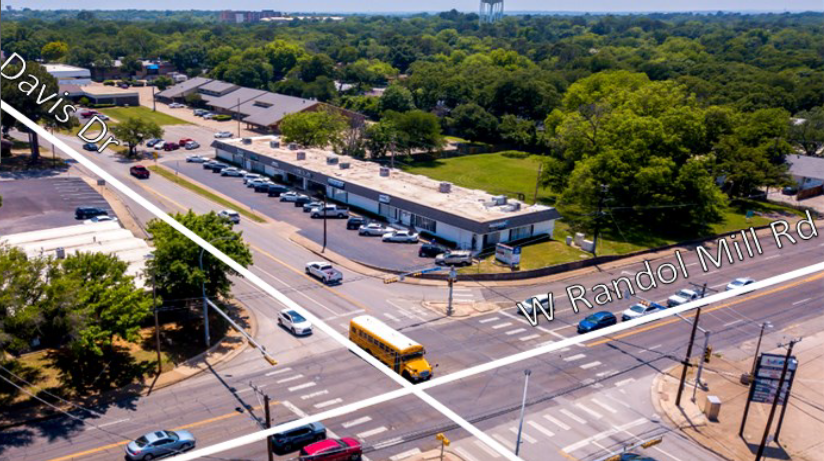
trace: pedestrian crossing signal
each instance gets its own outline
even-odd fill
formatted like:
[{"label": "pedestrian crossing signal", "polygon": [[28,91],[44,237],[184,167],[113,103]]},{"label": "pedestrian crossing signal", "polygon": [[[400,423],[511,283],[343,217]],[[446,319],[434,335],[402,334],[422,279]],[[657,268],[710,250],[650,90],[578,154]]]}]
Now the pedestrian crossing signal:
[{"label": "pedestrian crossing signal", "polygon": [[712,352],[712,348],[711,346],[707,346],[707,347],[704,354],[704,361],[705,363],[709,363],[711,358]]}]

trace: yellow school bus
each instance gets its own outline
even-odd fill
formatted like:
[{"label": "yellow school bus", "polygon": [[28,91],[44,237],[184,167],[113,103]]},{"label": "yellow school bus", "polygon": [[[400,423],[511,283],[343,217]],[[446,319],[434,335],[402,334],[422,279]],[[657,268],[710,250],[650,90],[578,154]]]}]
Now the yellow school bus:
[{"label": "yellow school bus", "polygon": [[375,317],[364,315],[351,319],[350,324],[349,336],[350,340],[388,366],[408,380],[415,382],[431,379],[433,372],[432,368],[424,357],[425,351],[423,346],[390,327]]}]

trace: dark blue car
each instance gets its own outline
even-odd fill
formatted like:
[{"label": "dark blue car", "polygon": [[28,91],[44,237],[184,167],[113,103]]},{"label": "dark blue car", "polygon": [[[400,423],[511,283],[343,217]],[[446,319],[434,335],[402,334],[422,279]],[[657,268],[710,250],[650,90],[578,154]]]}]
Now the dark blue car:
[{"label": "dark blue car", "polygon": [[593,331],[613,325],[617,323],[616,317],[611,312],[601,311],[592,314],[579,322],[577,330],[579,334]]}]

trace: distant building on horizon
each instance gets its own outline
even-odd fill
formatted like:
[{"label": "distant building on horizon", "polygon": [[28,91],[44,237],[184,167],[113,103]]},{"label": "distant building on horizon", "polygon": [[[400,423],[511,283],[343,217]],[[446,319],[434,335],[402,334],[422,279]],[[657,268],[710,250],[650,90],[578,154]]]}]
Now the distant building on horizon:
[{"label": "distant building on horizon", "polygon": [[239,11],[225,10],[220,13],[220,21],[227,23],[254,23],[261,22],[263,19],[277,17],[281,17],[282,13],[271,10],[253,11]]}]

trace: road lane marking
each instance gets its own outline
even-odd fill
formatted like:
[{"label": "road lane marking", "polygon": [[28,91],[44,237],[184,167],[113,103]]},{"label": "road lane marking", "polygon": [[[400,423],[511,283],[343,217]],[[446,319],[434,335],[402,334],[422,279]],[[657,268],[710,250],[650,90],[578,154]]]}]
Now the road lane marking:
[{"label": "road lane marking", "polygon": [[635,381],[635,379],[633,378],[628,378],[623,380],[622,380],[615,383],[614,385],[617,387],[621,387],[627,384],[629,384]]},{"label": "road lane marking", "polygon": [[327,390],[323,390],[304,395],[300,397],[303,400],[305,400],[328,394],[330,392]]},{"label": "road lane marking", "polygon": [[744,322],[744,320],[742,319],[738,319],[733,321],[723,324],[724,329],[725,328],[730,327],[739,323]]},{"label": "road lane marking", "polygon": [[294,392],[294,391],[303,389],[315,386],[317,384],[314,382],[309,382],[296,386],[287,388],[289,392]]},{"label": "road lane marking", "polygon": [[629,429],[648,422],[647,418],[641,418],[641,419],[628,423],[624,425],[603,431],[581,440],[573,444],[567,446],[562,449],[562,451],[569,453],[573,452],[590,444],[611,436],[619,432],[623,432]]},{"label": "road lane marking", "polygon": [[568,410],[564,409],[561,409],[560,412],[561,413],[580,424],[587,424],[587,421],[579,417]]},{"label": "road lane marking", "polygon": [[510,449],[510,450],[514,451],[514,444],[513,441],[506,438],[498,434],[492,434],[493,439],[494,438],[506,448]]},{"label": "road lane marking", "polygon": [[[605,394],[607,398],[618,404],[623,406],[626,408],[632,408],[632,406],[624,401],[612,396],[609,394]],[[619,392],[624,393],[625,393],[625,389],[619,389]]]},{"label": "road lane marking", "polygon": [[384,313],[385,316],[391,320],[396,322],[400,321],[400,319],[390,313]]},{"label": "road lane marking", "polygon": [[314,407],[320,409],[340,403],[344,400],[340,398],[330,400],[326,401],[315,404]]},{"label": "road lane marking", "polygon": [[811,300],[813,298],[807,298],[793,303],[790,305],[794,306],[805,303]]},{"label": "road lane marking", "polygon": [[519,329],[511,330],[504,333],[507,335],[513,335],[525,332],[526,331],[528,331],[524,328],[517,328]]},{"label": "road lane marking", "polygon": [[130,418],[126,418],[122,419],[110,422],[87,427],[83,429],[84,431],[94,429],[101,428],[109,426],[128,421],[130,421]]},{"label": "road lane marking", "polygon": [[601,419],[603,416],[599,413],[587,407],[580,403],[576,403],[575,406],[583,411],[587,413],[591,416],[596,419]]},{"label": "road lane marking", "polygon": [[292,370],[292,368],[288,367],[281,369],[271,372],[265,374],[267,377],[276,375],[280,374],[285,373]]},{"label": "road lane marking", "polygon": [[418,448],[414,448],[412,449],[389,457],[389,461],[398,461],[417,455],[421,453],[421,450]]},{"label": "road lane marking", "polygon": [[580,368],[585,370],[591,368],[601,365],[601,362],[597,361],[596,361],[585,364],[581,365],[580,364]]},{"label": "road lane marking", "polygon": [[394,437],[394,438],[387,440],[379,442],[372,446],[373,449],[378,450],[386,448],[403,443],[403,437]]},{"label": "road lane marking", "polygon": [[348,429],[348,428],[352,427],[372,421],[372,418],[368,416],[365,416],[354,420],[342,423],[341,426]]},{"label": "road lane marking", "polygon": [[494,321],[501,319],[500,318],[496,316],[496,317],[487,318],[479,320],[479,323],[486,323]]},{"label": "road lane marking", "polygon": [[534,335],[530,335],[519,338],[520,341],[527,341],[539,338],[540,336],[540,334],[532,334]]},{"label": "road lane marking", "polygon": [[555,434],[551,431],[533,421],[527,421],[528,426],[529,425],[536,430],[548,437],[554,437]]},{"label": "road lane marking", "polygon": [[493,329],[499,329],[507,327],[512,325],[512,323],[510,322],[505,322],[503,323],[497,324],[492,326]]},{"label": "road lane marking", "polygon": [[479,461],[467,452],[467,451],[460,447],[456,447],[458,448],[455,448],[455,452],[459,454],[462,458],[468,461]]},{"label": "road lane marking", "polygon": [[474,440],[474,444],[486,453],[493,458],[500,458],[500,454],[496,451],[495,451],[488,447],[484,443],[479,440]]},{"label": "road lane marking", "polygon": [[[521,436],[522,440],[526,441],[531,444],[533,444],[537,442],[538,441],[534,438],[530,436],[524,431],[522,429],[521,434]],[[518,427],[510,427],[509,430],[513,433],[517,435],[518,431]]]},{"label": "road lane marking", "polygon": [[615,414],[617,413],[617,410],[604,403],[597,399],[593,398],[592,397],[591,402],[609,412]]},{"label": "road lane marking", "polygon": [[549,421],[563,430],[571,430],[570,426],[569,426],[550,415],[546,414],[541,416],[545,419]]},{"label": "road lane marking", "polygon": [[362,439],[382,433],[387,431],[388,429],[384,426],[382,426],[371,430],[356,434],[356,437]]},{"label": "road lane marking", "polygon": [[300,374],[289,377],[281,379],[276,381],[276,384],[281,384],[293,381],[300,379],[304,377],[304,375]]},{"label": "road lane marking", "polygon": [[569,362],[576,361],[582,359],[586,357],[586,354],[575,354],[577,355],[570,356],[563,359],[564,361]]}]

